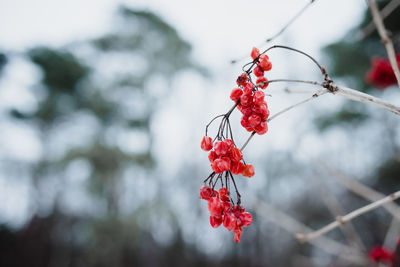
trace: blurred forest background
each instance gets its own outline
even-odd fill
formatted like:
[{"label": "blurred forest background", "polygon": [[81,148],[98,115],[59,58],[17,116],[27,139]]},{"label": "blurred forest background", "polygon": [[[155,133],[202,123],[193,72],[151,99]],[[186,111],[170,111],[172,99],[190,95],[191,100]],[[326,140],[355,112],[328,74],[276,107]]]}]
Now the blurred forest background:
[{"label": "blurred forest background", "polygon": [[[334,98],[333,102],[312,103],[302,109],[308,116],[299,121],[284,121],[300,127],[294,145],[288,150],[272,149],[250,156],[253,147],[249,146],[245,152],[255,164],[258,182],[240,182],[244,205],[254,216],[253,225],[244,231],[241,243],[235,245],[230,234],[209,227],[206,206],[197,198],[201,182],[208,174],[207,157],[200,150],[201,132],[190,138],[200,155],[192,160],[181,154],[179,172],[172,175],[160,168],[154,146],[163,147],[153,139],[162,130],[154,124],[154,118],[173,92],[172,78],[189,70],[209,80],[214,74],[191,57],[192,46],[168,23],[152,12],[121,6],[116,14],[112,30],[100,37],[72,42],[61,47],[34,47],[22,52],[0,50],[0,91],[10,71],[19,71],[14,66],[18,63],[33,69],[40,79],[28,88],[33,98],[22,105],[2,108],[0,116],[2,131],[15,127],[32,133],[39,151],[33,159],[21,160],[21,155],[2,149],[0,156],[0,201],[12,210],[22,197],[29,200],[25,206],[27,216],[22,222],[14,223],[8,220],[4,209],[0,210],[0,266],[58,266],[122,266],[354,266],[355,262],[349,262],[309,244],[300,244],[273,219],[258,212],[260,203],[266,203],[316,230],[336,217],[367,204],[368,200],[358,196],[336,181],[340,177],[360,182],[386,195],[399,189],[400,169],[400,118],[386,111],[358,103]],[[399,103],[399,90],[396,86],[375,89],[365,79],[373,57],[385,57],[386,53],[375,30],[363,35],[365,28],[372,20],[365,5],[365,17],[340,40],[325,47],[322,52],[322,63],[337,83]],[[352,229],[334,230],[326,236],[356,248],[366,255],[371,247],[384,244],[394,249],[396,239],[400,232],[400,223],[382,207],[353,221]],[[399,6],[384,20],[396,48],[400,52],[400,10]],[[269,102],[298,97],[283,93],[275,98],[276,90]],[[235,77],[230,77],[226,84],[226,97],[230,92]],[[304,148],[311,145],[317,147],[318,158]],[[259,137],[252,140],[254,147],[263,137]],[[381,8],[391,1],[380,1]],[[190,101],[188,94],[179,101]],[[391,226],[391,236],[385,236]],[[221,110],[230,106],[223,104]],[[200,127],[208,122],[202,120]]]}]

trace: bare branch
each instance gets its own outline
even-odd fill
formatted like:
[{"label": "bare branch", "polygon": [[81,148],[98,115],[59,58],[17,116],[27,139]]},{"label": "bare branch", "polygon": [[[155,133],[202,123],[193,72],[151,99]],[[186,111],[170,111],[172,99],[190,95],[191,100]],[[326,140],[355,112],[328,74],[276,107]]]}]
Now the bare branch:
[{"label": "bare branch", "polygon": [[381,15],[379,11],[375,0],[368,0],[368,4],[370,8],[374,23],[375,23],[376,27],[381,38],[381,40],[385,47],[387,52],[390,63],[395,74],[397,81],[399,89],[400,87],[400,71],[398,66],[397,63],[394,49],[393,44],[387,33],[387,31],[385,28]]},{"label": "bare branch", "polygon": [[[309,228],[289,215],[275,208],[271,205],[265,202],[259,200],[255,200],[252,202],[256,203],[256,212],[260,215],[265,219],[277,225],[290,233],[295,234],[301,231],[313,231]],[[342,259],[357,265],[365,266],[366,262],[365,255],[358,250],[334,240],[329,238],[325,236],[321,236],[320,238],[314,240],[310,240],[311,244],[321,249],[330,254],[335,255]]]},{"label": "bare branch", "polygon": [[[380,14],[383,20],[387,18],[394,10],[400,6],[400,0],[393,0],[387,4],[380,12]],[[361,30],[361,39],[364,39],[368,37],[375,29],[376,28],[375,25],[374,21],[371,21],[370,23]]]},{"label": "bare branch", "polygon": [[[338,170],[327,166],[329,165],[321,160],[314,160],[317,164],[328,172],[331,178],[335,179],[335,180],[343,185],[348,189],[354,193],[372,202],[376,201],[385,197],[385,195],[359,182],[355,179],[349,177]],[[382,206],[394,217],[400,222],[400,207],[394,203],[390,202]]]},{"label": "bare branch", "polygon": [[338,216],[335,221],[316,231],[306,234],[296,234],[297,239],[301,242],[308,242],[332,230],[361,215],[379,207],[400,197],[400,191],[398,191],[384,198],[369,204],[351,212],[346,215],[342,216]]}]

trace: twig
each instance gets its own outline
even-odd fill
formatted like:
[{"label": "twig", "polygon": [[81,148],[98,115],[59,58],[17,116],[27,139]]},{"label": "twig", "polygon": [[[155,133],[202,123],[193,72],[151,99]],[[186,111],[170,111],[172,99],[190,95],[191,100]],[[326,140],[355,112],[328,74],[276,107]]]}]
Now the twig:
[{"label": "twig", "polygon": [[[383,20],[387,18],[394,10],[400,6],[400,0],[393,0],[387,4],[380,12],[380,14]],[[375,25],[374,21],[371,21],[370,23],[361,30],[361,39],[364,39],[370,35],[375,29]]]},{"label": "twig", "polygon": [[[267,220],[277,225],[290,233],[295,234],[300,231],[313,231],[303,224],[282,211],[275,208],[271,205],[265,202],[259,200],[255,200],[252,202],[256,203],[256,212]],[[365,256],[358,251],[358,250],[329,238],[325,236],[321,236],[320,238],[314,240],[310,240],[310,243],[315,246],[330,254],[335,255],[342,259],[357,265],[365,266],[366,263]]]},{"label": "twig", "polygon": [[385,28],[382,18],[380,14],[375,0],[368,0],[368,3],[371,11],[372,17],[382,41],[386,49],[390,63],[391,65],[397,80],[398,87],[400,88],[400,72],[399,68],[397,64],[395,53],[392,41],[391,40],[388,36],[387,31]]},{"label": "twig", "polygon": [[[325,205],[333,216],[335,218],[337,215],[345,213],[339,202],[335,197],[331,190],[330,191],[325,181],[318,175],[313,175],[311,176],[315,183],[315,186],[320,194],[321,198]],[[365,251],[365,246],[363,243],[361,238],[355,228],[351,222],[347,224],[340,228],[347,240],[349,244],[350,244],[357,248],[361,249]]]},{"label": "twig", "polygon": [[335,221],[316,231],[306,234],[297,234],[296,237],[300,242],[308,242],[320,236],[357,217],[374,209],[379,207],[400,197],[400,190],[384,198],[369,204],[351,212],[346,215],[342,216],[338,216]]},{"label": "twig", "polygon": [[[275,114],[269,118],[268,118],[266,122],[269,123],[270,121],[294,108],[310,101],[324,94],[328,93],[328,91],[323,90],[319,90],[319,91],[313,94],[312,96],[305,99],[288,107],[287,107],[280,111]],[[252,133],[243,145],[240,150],[243,151],[243,150],[247,145],[251,139],[252,139],[256,132],[252,132]]]},{"label": "twig", "polygon": [[[304,6],[301,10],[284,25],[277,33],[270,37],[266,39],[266,41],[261,43],[259,46],[259,47],[265,44],[270,42],[282,34],[298,17],[300,17],[303,12],[308,9],[308,7],[312,5],[316,0],[311,0],[308,4]],[[231,60],[231,64],[234,64],[240,60],[244,59],[244,58],[248,55],[244,56],[239,59],[235,59]]]},{"label": "twig", "polygon": [[[376,201],[385,197],[385,195],[359,182],[355,179],[349,177],[338,170],[334,169],[321,160],[314,160],[319,166],[323,168],[329,173],[330,177],[334,179],[343,185],[348,189],[354,193],[372,202]],[[382,206],[394,217],[400,222],[400,208],[396,203],[390,202]]]}]

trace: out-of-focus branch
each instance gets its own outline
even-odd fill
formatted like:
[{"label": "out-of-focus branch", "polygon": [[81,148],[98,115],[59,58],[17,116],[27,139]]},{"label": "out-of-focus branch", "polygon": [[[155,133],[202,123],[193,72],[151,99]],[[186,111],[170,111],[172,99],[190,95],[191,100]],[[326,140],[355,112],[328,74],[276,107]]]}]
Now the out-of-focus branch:
[{"label": "out-of-focus branch", "polygon": [[378,32],[381,38],[381,40],[384,45],[387,52],[390,63],[395,74],[397,81],[399,89],[400,87],[400,71],[398,66],[397,63],[394,49],[393,44],[387,33],[387,31],[384,25],[381,15],[379,11],[375,0],[368,0],[368,4],[371,11],[372,17],[375,24]]},{"label": "out-of-focus branch", "polygon": [[[320,195],[322,200],[334,218],[340,214],[344,214],[344,211],[339,202],[335,197],[331,190],[330,191],[325,181],[316,175],[312,175],[311,177],[313,180],[316,188]],[[340,228],[347,240],[349,244],[355,247],[364,251],[366,250],[361,238],[355,228],[351,222],[349,223]]]},{"label": "out-of-focus branch", "polygon": [[[265,219],[277,225],[290,233],[295,234],[301,231],[312,231],[312,230],[300,222],[296,220],[282,211],[275,208],[271,205],[265,202],[258,200],[254,200],[256,204],[255,211]],[[357,265],[365,266],[367,264],[366,260],[365,255],[358,250],[329,238],[325,236],[321,236],[320,238],[310,240],[309,244],[310,243],[315,246],[330,254],[335,255],[340,258],[347,261]]]},{"label": "out-of-focus branch", "polygon": [[384,198],[369,204],[351,212],[349,214],[342,216],[338,216],[335,221],[316,231],[310,233],[304,234],[297,234],[296,236],[299,241],[304,242],[309,242],[317,237],[321,236],[326,233],[351,220],[361,215],[381,206],[396,199],[400,197],[400,190]]},{"label": "out-of-focus branch", "polygon": [[[313,160],[329,174],[331,178],[345,186],[348,189],[354,193],[372,202],[377,201],[385,197],[385,195],[359,182],[355,179],[349,177],[338,170],[334,169],[327,164],[321,160]],[[396,203],[390,202],[382,206],[387,210],[394,218],[400,221],[400,208]]]},{"label": "out-of-focus branch", "polygon": [[[380,12],[380,14],[383,20],[389,15],[397,8],[400,6],[400,0],[393,0],[387,4]],[[361,39],[364,39],[370,35],[375,29],[376,28],[375,25],[374,21],[371,21],[370,23],[361,30]]]}]

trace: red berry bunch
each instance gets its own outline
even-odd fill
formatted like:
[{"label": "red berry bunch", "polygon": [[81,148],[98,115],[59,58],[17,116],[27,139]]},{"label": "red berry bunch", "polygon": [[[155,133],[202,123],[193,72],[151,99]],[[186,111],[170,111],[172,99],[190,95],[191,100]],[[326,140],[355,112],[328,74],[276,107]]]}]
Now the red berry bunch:
[{"label": "red berry bunch", "polygon": [[[368,72],[366,76],[366,80],[372,85],[377,87],[379,89],[383,89],[389,86],[394,85],[398,82],[397,81],[392,67],[388,59],[386,59],[377,57],[372,59],[372,67]],[[400,68],[400,54],[397,54],[396,57],[397,63]]]},{"label": "red berry bunch", "polygon": [[246,227],[251,225],[253,219],[250,213],[244,211],[246,210],[239,205],[232,205],[230,201],[229,192],[226,187],[221,187],[219,191],[214,190],[209,186],[204,185],[200,190],[200,198],[208,201],[208,207],[210,214],[210,223],[213,228],[218,228],[222,223],[228,231],[234,231],[234,238],[235,242],[239,242],[241,237],[243,227]]},{"label": "red berry bunch", "polygon": [[257,79],[256,84],[253,84],[250,76],[246,73],[244,73],[238,77],[237,82],[239,87],[232,90],[230,97],[237,105],[237,107],[243,115],[241,122],[241,124],[248,132],[255,132],[260,135],[264,134],[269,130],[266,122],[270,113],[268,109],[268,106],[265,100],[265,95],[263,91],[258,90],[258,88],[265,89],[268,85],[267,80],[264,76],[264,71],[268,71],[272,69],[272,64],[269,60],[268,56],[264,54],[262,56],[257,48],[253,48],[251,55],[253,59],[253,65],[257,66],[252,70]]},{"label": "red berry bunch", "polygon": [[[272,65],[267,55],[261,54],[257,48],[253,48],[251,55],[253,61],[247,64],[252,66],[237,78],[237,83],[239,87],[233,90],[230,97],[236,104],[226,113],[216,116],[206,127],[205,135],[201,142],[201,148],[205,151],[210,151],[208,156],[211,166],[212,172],[204,181],[204,185],[200,190],[200,198],[208,201],[208,208],[210,212],[210,223],[212,227],[217,228],[222,224],[230,231],[234,231],[234,240],[239,243],[241,236],[243,227],[249,226],[252,222],[252,216],[241,205],[241,197],[237,188],[234,175],[241,175],[249,178],[254,176],[254,167],[250,164],[246,164],[244,160],[242,151],[246,144],[240,149],[235,144],[229,118],[232,112],[237,108],[243,115],[241,123],[246,130],[261,135],[266,133],[268,129],[266,122],[269,116],[269,112],[264,92],[259,90],[259,88],[264,89],[268,86],[268,82],[263,73],[272,69]],[[222,118],[218,130],[216,137],[213,139],[207,135],[208,128],[217,118]],[[230,185],[232,181],[236,194],[236,205],[230,193]],[[256,85],[252,81],[251,75],[252,71],[257,78]],[[219,181],[221,184],[219,191],[214,190]]]}]

